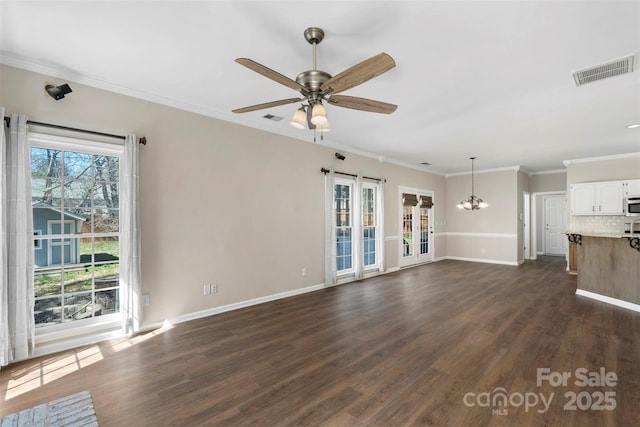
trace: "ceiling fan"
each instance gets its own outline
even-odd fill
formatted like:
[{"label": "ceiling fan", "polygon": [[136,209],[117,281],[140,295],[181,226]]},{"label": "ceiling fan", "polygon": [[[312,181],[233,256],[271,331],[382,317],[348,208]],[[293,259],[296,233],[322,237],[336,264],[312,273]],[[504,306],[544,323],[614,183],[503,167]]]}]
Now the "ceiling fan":
[{"label": "ceiling fan", "polygon": [[339,93],[359,85],[395,67],[395,62],[392,57],[385,53],[381,53],[357,64],[334,76],[326,72],[317,69],[317,46],[324,38],[324,31],[316,27],[309,27],[304,32],[304,37],[313,47],[313,69],[301,73],[293,80],[248,58],[236,58],[236,62],[274,81],[297,91],[301,94],[303,98],[290,98],[231,110],[235,113],[243,113],[292,103],[303,102],[302,106],[295,113],[291,121],[291,125],[300,129],[308,128],[326,131],[330,129],[323,101],[335,106],[376,113],[391,114],[397,109],[397,105],[364,98],[341,95]]}]

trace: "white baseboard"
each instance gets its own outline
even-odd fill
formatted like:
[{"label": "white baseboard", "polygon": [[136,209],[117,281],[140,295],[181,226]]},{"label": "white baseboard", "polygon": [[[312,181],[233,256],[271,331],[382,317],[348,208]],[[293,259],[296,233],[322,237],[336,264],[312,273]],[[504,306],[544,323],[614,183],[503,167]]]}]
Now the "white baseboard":
[{"label": "white baseboard", "polygon": [[173,318],[167,319],[162,322],[156,322],[152,324],[144,324],[143,330],[154,329],[163,326],[171,325],[197,319],[227,312],[285,298],[319,290],[329,287],[329,285],[321,284],[309,286],[310,287],[301,288],[261,297],[221,306],[177,316]]},{"label": "white baseboard", "polygon": [[494,264],[517,266],[518,264],[517,262],[511,261],[496,260],[486,259],[473,258],[461,257],[447,256],[446,259],[474,262]]},{"label": "white baseboard", "polygon": [[637,312],[640,312],[640,305],[614,298],[595,293],[588,291],[580,289],[576,289],[576,295],[585,297],[603,302]]}]

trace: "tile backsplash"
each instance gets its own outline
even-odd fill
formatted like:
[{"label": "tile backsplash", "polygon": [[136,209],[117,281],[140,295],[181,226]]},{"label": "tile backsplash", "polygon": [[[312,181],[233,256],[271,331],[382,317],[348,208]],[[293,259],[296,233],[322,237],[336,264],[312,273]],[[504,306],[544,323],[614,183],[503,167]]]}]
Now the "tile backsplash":
[{"label": "tile backsplash", "polygon": [[633,217],[621,216],[597,216],[570,216],[570,230],[574,232],[615,233],[623,233],[625,229],[625,223],[630,223],[633,219]]}]

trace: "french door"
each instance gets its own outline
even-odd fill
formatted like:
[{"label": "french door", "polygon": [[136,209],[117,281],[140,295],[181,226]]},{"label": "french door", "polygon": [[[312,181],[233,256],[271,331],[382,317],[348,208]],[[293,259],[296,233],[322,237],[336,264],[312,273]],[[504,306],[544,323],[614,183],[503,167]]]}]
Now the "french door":
[{"label": "french door", "polygon": [[399,266],[402,267],[432,261],[433,257],[433,227],[432,223],[433,203],[433,193],[428,191],[411,189],[401,189],[400,196],[401,221],[400,228],[400,243]]}]

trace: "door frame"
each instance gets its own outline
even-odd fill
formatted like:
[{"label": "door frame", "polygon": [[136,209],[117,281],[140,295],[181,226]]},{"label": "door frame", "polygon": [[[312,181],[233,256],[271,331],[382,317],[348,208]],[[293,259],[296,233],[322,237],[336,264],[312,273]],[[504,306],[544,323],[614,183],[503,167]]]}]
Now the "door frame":
[{"label": "door frame", "polygon": [[[434,191],[402,186],[398,186],[398,199],[397,203],[398,209],[398,231],[399,235],[398,244],[398,266],[401,268],[416,265],[433,261],[435,248],[434,230],[435,206],[435,202]],[[418,199],[422,196],[430,196],[434,202],[434,206],[430,209],[429,216],[429,249],[428,253],[420,257],[419,250],[419,239],[415,238],[416,229],[413,230],[414,234],[413,245],[416,250],[413,257],[404,257],[403,231],[403,211],[402,194],[407,193],[416,194]],[[414,224],[419,224],[420,220],[419,215],[419,206],[414,207],[418,214],[413,217]]]},{"label": "door frame", "polygon": [[531,217],[531,207],[530,209],[531,197],[529,191],[523,191],[523,218],[521,218],[523,222],[523,231],[524,235],[523,242],[524,247],[523,250],[523,259],[528,261],[531,257],[531,223],[530,225]]},{"label": "door frame", "polygon": [[[540,216],[537,213],[538,197],[552,195],[564,196],[566,201],[566,191],[549,191],[545,192],[537,192],[531,193],[531,246],[530,259],[535,260],[537,259],[537,245],[538,241],[537,236],[538,230],[545,228],[540,225],[544,219],[544,215]],[[568,224],[568,211],[565,204],[565,209]],[[568,261],[568,251],[566,255]]]},{"label": "door frame", "polygon": [[[567,209],[567,205],[566,200],[563,196],[555,195],[546,195],[542,197],[542,204],[543,202],[542,210],[543,214],[542,223],[548,223],[547,218],[548,214],[547,209],[547,200],[558,200],[562,199],[564,203],[564,215],[566,216]],[[542,247],[545,254],[547,254],[548,250],[548,246],[546,228],[542,234],[543,238],[543,243]],[[564,228],[566,229],[568,221],[565,216],[564,223]],[[565,243],[564,248],[564,253],[566,256],[567,250],[567,246]],[[549,253],[551,255],[557,256],[562,254],[559,253]]]}]

